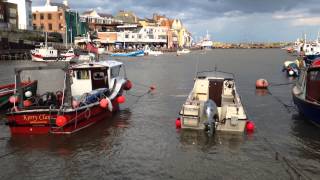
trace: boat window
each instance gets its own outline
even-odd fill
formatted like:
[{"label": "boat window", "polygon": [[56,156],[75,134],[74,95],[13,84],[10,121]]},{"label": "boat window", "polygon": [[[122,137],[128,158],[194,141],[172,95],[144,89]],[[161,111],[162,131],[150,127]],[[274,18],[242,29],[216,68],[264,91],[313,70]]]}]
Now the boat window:
[{"label": "boat window", "polygon": [[113,78],[119,76],[120,68],[120,66],[115,66],[117,67],[112,67],[111,70],[111,78]]},{"label": "boat window", "polygon": [[77,70],[76,74],[77,72],[77,79],[89,79],[90,78],[89,75],[89,71],[87,70]]},{"label": "boat window", "polygon": [[96,80],[104,80],[104,72],[94,72],[93,75],[93,79]]},{"label": "boat window", "polygon": [[320,81],[320,75],[319,71],[312,71],[308,74],[310,74],[310,80],[313,81]]}]

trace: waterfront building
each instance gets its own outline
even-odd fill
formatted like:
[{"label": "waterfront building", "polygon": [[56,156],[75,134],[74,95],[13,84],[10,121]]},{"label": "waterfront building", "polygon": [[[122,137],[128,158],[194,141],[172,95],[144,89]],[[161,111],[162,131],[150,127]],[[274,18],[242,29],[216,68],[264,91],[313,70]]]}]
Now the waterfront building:
[{"label": "waterfront building", "polygon": [[33,29],[36,30],[41,30],[47,32],[57,32],[65,35],[66,29],[65,11],[69,9],[67,2],[68,1],[64,1],[64,3],[53,3],[49,0],[47,0],[45,5],[43,6],[32,7],[33,21]]},{"label": "waterfront building", "polygon": [[16,29],[18,26],[18,11],[17,4],[5,2],[0,2],[0,29]]},{"label": "waterfront building", "polygon": [[69,43],[74,41],[74,37],[80,35],[85,35],[88,30],[85,22],[81,22],[78,12],[71,10],[68,5],[68,1],[65,0],[61,3],[57,3],[47,0],[45,6],[32,7],[33,19],[33,30],[39,30],[52,33],[55,32],[61,34],[65,42]]},{"label": "waterfront building", "polygon": [[111,14],[101,13],[96,12],[98,11],[92,10],[88,10],[90,11],[86,11],[81,14],[81,21],[87,22],[91,31],[106,32],[111,32],[116,30],[116,26],[121,25],[123,24],[122,20],[115,19]]},{"label": "waterfront building", "polygon": [[139,18],[131,11],[126,11],[122,10],[120,11],[115,15],[115,19],[122,21],[125,24],[138,24]]},{"label": "waterfront building", "polygon": [[177,19],[174,19],[172,23],[171,30],[172,28],[174,39],[173,37],[173,42],[174,44],[178,42],[178,46],[182,48],[183,47],[190,47],[191,45],[192,38],[191,35],[187,30],[182,24],[181,20]]},{"label": "waterfront building", "polygon": [[17,6],[18,21],[17,22],[18,25],[17,26],[18,29],[24,29],[31,30],[32,28],[32,19],[31,4],[32,4],[31,0],[4,0],[4,2],[16,4]]}]

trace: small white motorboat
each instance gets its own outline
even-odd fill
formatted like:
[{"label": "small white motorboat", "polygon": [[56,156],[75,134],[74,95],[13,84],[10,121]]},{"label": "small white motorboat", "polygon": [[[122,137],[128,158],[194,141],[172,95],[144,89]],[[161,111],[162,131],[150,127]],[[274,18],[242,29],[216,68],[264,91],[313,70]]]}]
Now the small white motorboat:
[{"label": "small white motorboat", "polygon": [[237,92],[235,84],[234,76],[235,75],[223,72],[214,71],[212,72],[202,72],[197,74],[194,86],[182,108],[180,112],[180,121],[182,129],[198,129],[205,130],[213,134],[215,131],[234,132],[244,132],[247,121],[247,117],[239,95]]},{"label": "small white motorboat", "polygon": [[181,50],[177,50],[177,55],[186,54],[190,53],[191,51],[188,49],[183,49]]}]

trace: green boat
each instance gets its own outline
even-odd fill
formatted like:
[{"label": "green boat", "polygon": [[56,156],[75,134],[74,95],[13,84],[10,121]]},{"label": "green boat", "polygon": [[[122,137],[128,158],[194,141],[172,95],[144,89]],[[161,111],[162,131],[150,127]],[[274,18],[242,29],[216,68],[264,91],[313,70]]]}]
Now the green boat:
[{"label": "green boat", "polygon": [[[10,106],[9,100],[12,95],[13,97],[15,90],[15,84],[10,84],[6,85],[0,86],[0,110],[3,110]],[[23,88],[23,92],[25,93],[25,92],[29,91],[33,94],[36,94],[37,85],[37,81],[36,80],[34,81],[26,81],[21,83]]]}]

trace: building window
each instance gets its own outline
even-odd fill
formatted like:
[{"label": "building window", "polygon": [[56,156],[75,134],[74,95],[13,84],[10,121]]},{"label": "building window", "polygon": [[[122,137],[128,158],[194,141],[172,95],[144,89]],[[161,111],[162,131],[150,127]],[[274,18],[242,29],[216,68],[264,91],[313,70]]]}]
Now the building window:
[{"label": "building window", "polygon": [[33,14],[33,19],[36,20],[36,14]]},{"label": "building window", "polygon": [[11,8],[9,8],[9,16],[12,17],[16,17],[17,15],[17,9]]},{"label": "building window", "polygon": [[43,20],[44,18],[44,14],[41,13],[40,15],[40,19]]},{"label": "building window", "polygon": [[40,27],[41,30],[44,30],[44,24],[41,24]]},{"label": "building window", "polygon": [[52,30],[52,24],[49,23],[48,25],[48,29],[51,30]]},{"label": "building window", "polygon": [[52,18],[52,16],[49,12],[48,17],[48,19],[51,20]]},{"label": "building window", "polygon": [[62,20],[63,18],[63,17],[62,13],[59,13],[59,20]]},{"label": "building window", "polygon": [[61,24],[59,24],[59,30],[63,30],[63,25]]},{"label": "building window", "polygon": [[36,24],[33,24],[33,30],[36,30],[37,28]]},{"label": "building window", "polygon": [[126,33],[125,38],[129,38],[129,35],[127,34]]}]

